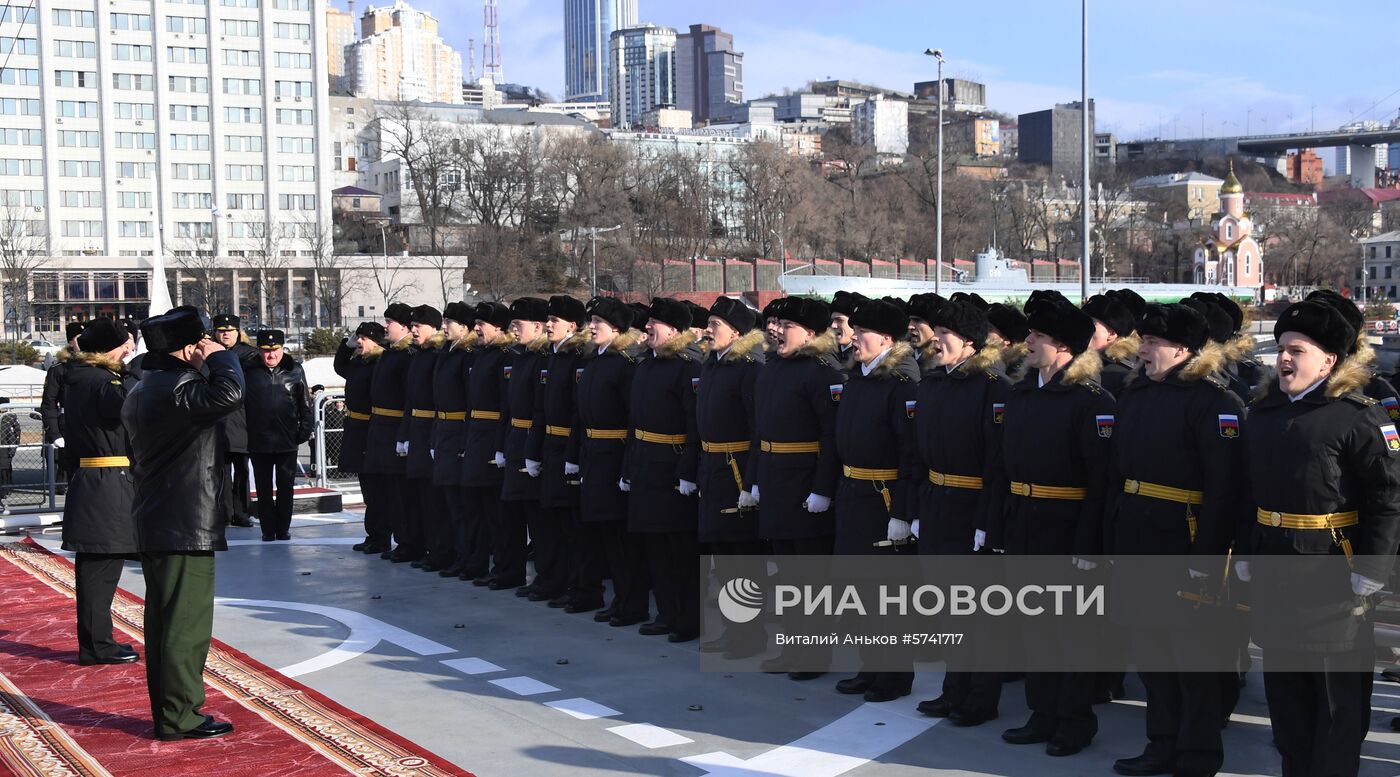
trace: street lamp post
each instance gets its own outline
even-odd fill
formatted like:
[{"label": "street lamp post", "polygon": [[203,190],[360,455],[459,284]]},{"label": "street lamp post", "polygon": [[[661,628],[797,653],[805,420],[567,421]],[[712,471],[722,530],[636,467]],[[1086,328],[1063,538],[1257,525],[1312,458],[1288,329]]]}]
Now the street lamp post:
[{"label": "street lamp post", "polygon": [[1089,200],[1090,172],[1090,147],[1091,141],[1087,89],[1087,0],[1081,0],[1081,73],[1082,165],[1081,218],[1082,240],[1081,273],[1081,304],[1088,300],[1091,247]]},{"label": "street lamp post", "polygon": [[943,116],[944,94],[943,69],[944,59],[941,49],[926,49],[925,55],[935,57],[937,64],[937,95],[938,105],[937,114],[936,181],[935,204],[936,213],[935,260],[935,294],[939,293],[943,263],[942,258],[943,238],[942,240],[943,204],[942,194],[943,186]]},{"label": "street lamp post", "polygon": [[586,228],[589,234],[590,240],[590,297],[596,297],[598,292],[597,277],[597,266],[596,243],[598,234],[604,234],[618,230],[622,228],[621,224],[606,228],[590,227]]}]

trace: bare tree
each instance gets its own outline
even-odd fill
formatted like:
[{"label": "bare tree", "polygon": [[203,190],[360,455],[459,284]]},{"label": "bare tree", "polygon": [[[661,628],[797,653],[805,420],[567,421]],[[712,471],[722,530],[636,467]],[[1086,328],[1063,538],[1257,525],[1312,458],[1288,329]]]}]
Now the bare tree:
[{"label": "bare tree", "polygon": [[23,206],[8,204],[0,205],[0,281],[3,285],[3,301],[5,312],[5,325],[12,336],[17,339],[30,318],[31,281],[34,272],[46,266],[51,260],[50,243],[44,221],[32,218],[33,212]]},{"label": "bare tree", "polygon": [[[223,279],[228,271],[216,255],[212,236],[178,235],[171,239],[173,247],[173,261],[179,281],[180,299],[184,304],[194,305],[212,314],[229,309],[232,303],[230,286],[226,294]],[[153,278],[152,284],[161,280]]]},{"label": "bare tree", "polygon": [[418,220],[428,234],[429,244],[423,254],[444,254],[448,227],[454,223],[459,206],[457,200],[463,193],[458,135],[450,125],[438,120],[429,111],[414,103],[398,102],[384,107],[372,120],[377,128],[381,157],[397,157],[400,162],[400,173],[412,191]]},{"label": "bare tree", "polygon": [[336,251],[336,227],[314,215],[308,215],[301,221],[300,230],[309,250],[315,292],[319,309],[317,325],[332,327],[341,325],[346,300],[363,289],[365,281],[362,273],[352,272],[350,257]]},{"label": "bare tree", "polygon": [[239,263],[251,273],[260,301],[260,324],[276,327],[287,327],[290,322],[290,301],[287,286],[287,272],[291,266],[296,244],[300,241],[294,239],[298,222],[276,222],[270,220],[247,222],[247,231],[256,241],[256,248],[245,252]]},{"label": "bare tree", "polygon": [[591,227],[605,228],[615,225],[630,225],[633,217],[628,198],[634,184],[629,175],[633,164],[630,153],[623,146],[608,141],[600,135],[576,135],[559,139],[548,148],[544,185],[541,194],[558,213],[558,228],[569,231],[567,276],[580,279],[588,278],[586,251],[589,245],[585,230]]},{"label": "bare tree", "polygon": [[535,280],[529,269],[517,235],[509,230],[493,227],[479,227],[473,231],[472,250],[473,261],[467,275],[483,297],[497,301],[511,298],[535,289]]},{"label": "bare tree", "polygon": [[737,202],[743,229],[742,237],[755,247],[759,257],[772,258],[785,247],[787,222],[802,194],[802,186],[817,183],[801,163],[776,144],[764,140],[747,145],[728,159],[727,168],[737,187]]},{"label": "bare tree", "polygon": [[1318,207],[1290,208],[1274,216],[1269,226],[1269,274],[1282,285],[1294,286],[1339,285],[1348,277],[1347,266],[1355,257],[1355,249],[1346,227],[1333,222],[1329,213]]}]

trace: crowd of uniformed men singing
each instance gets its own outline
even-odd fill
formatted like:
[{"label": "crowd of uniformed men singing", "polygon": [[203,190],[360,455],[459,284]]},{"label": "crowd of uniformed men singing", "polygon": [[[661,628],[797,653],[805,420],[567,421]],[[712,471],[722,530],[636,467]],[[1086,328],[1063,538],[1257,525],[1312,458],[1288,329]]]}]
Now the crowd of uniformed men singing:
[{"label": "crowd of uniformed men singing", "polygon": [[[1220,294],[1200,293],[1174,304],[1148,304],[1129,289],[1092,296],[1081,309],[1056,292],[1034,292],[1022,309],[967,293],[874,299],[840,291],[831,302],[795,297],[776,299],[761,312],[722,296],[709,308],[661,297],[646,305],[612,298],[524,297],[506,304],[388,305],[383,323],[362,323],[335,355],[335,370],[345,378],[346,417],[337,468],[358,474],[366,503],[364,552],[619,626],[684,643],[700,636],[698,560],[701,550],[719,555],[1062,554],[1087,573],[1103,555],[1344,554],[1355,561],[1345,596],[1370,596],[1387,580],[1400,532],[1400,404],[1390,383],[1378,376],[1357,305],[1332,292],[1319,292],[1283,311],[1274,329],[1279,351],[1275,370],[1257,363],[1241,306]],[[1371,673],[1327,671],[1328,654],[1306,657],[1314,673],[1271,673],[1268,635],[1254,634],[1263,651],[1268,708],[1285,775],[1354,775],[1370,720]],[[1210,775],[1222,768],[1222,731],[1238,695],[1239,675],[1145,672],[1147,748],[1114,764],[1121,774]],[[1090,744],[1098,729],[1093,704],[1114,695],[1122,676],[1039,672],[1024,677],[1030,719],[1001,735],[1011,744],[1042,744],[1050,756],[1072,755]],[[919,704],[919,711],[970,727],[996,718],[1004,675],[949,667],[940,697]],[[909,694],[914,673],[862,672],[835,687],[877,703]],[[762,634],[735,627],[699,649],[739,659],[763,652]],[[1191,649],[1147,619],[1130,627],[1127,643]],[[1374,650],[1370,629],[1319,636],[1334,654]],[[821,675],[788,651],[764,660],[764,669],[806,681]],[[1232,573],[1255,586],[1288,586],[1240,562]]]}]

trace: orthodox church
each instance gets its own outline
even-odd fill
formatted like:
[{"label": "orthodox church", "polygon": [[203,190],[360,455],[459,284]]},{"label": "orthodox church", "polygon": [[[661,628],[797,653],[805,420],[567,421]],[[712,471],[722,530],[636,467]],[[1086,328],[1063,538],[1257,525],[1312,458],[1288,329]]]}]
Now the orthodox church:
[{"label": "orthodox church", "polygon": [[1194,283],[1201,284],[1257,288],[1261,286],[1262,272],[1262,250],[1252,235],[1254,223],[1244,211],[1244,196],[1242,187],[1234,172],[1231,161],[1228,175],[1221,187],[1219,195],[1221,210],[1212,217],[1209,234],[1202,240],[1194,254]]}]

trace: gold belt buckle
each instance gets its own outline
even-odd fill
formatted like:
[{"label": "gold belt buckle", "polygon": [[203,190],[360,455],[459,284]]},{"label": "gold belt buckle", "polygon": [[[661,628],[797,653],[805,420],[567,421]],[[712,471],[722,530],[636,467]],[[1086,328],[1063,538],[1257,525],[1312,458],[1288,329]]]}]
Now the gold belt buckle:
[{"label": "gold belt buckle", "polygon": [[1277,511],[1274,511],[1269,514],[1271,525],[1275,527],[1280,527],[1283,523],[1283,517],[1281,513]]},{"label": "gold belt buckle", "polygon": [[1124,488],[1125,492],[1132,494],[1137,494],[1141,484],[1136,480],[1130,479],[1125,481],[1125,486]]}]

